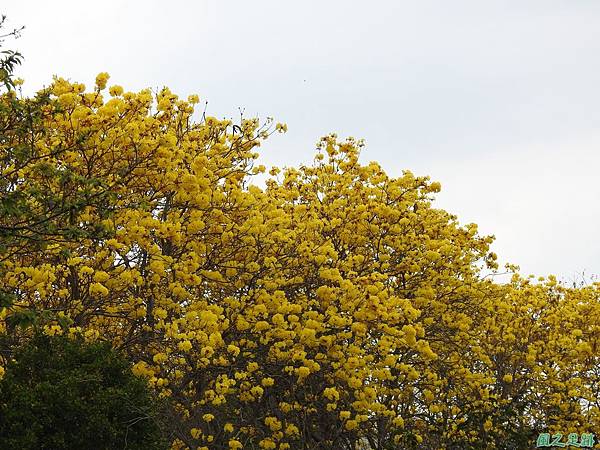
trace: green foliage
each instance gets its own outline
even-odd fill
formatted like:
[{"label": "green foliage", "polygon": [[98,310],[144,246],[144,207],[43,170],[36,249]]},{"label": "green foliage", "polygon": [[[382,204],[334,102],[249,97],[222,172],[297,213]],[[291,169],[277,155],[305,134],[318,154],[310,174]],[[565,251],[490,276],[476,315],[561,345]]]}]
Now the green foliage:
[{"label": "green foliage", "polygon": [[[0,50],[0,85],[2,85],[9,90],[16,86],[12,77],[15,67],[21,64],[22,60],[22,55],[18,52],[11,50]],[[5,38],[11,37],[13,38],[17,38],[24,27],[22,27],[6,33],[0,33],[0,49],[2,48],[2,44]],[[6,16],[2,15],[0,18],[0,31],[4,28],[6,21]]]},{"label": "green foliage", "polygon": [[126,360],[112,350],[107,343],[86,344],[79,340],[60,336],[52,337],[38,334],[17,352],[14,360],[7,365],[5,375],[0,384],[0,448],[25,450],[98,449],[131,449],[160,450],[168,447],[161,435],[161,429],[156,419],[158,405],[147,389],[145,382],[133,375]]}]

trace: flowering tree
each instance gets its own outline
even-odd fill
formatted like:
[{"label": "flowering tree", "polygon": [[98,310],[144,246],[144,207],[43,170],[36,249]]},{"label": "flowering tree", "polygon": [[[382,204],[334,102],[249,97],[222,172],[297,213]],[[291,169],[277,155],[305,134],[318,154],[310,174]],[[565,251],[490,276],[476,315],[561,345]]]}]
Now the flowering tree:
[{"label": "flowering tree", "polygon": [[[210,117],[194,120],[195,95],[183,101],[170,91],[127,93],[119,86],[107,87],[108,75],[100,74],[92,91],[60,78],[34,99],[23,99],[8,91],[0,99],[5,109],[34,110],[36,121],[12,124],[14,115],[4,114],[6,137],[0,144],[1,194],[5,212],[0,218],[0,273],[6,297],[0,328],[10,343],[0,350],[7,361],[15,343],[27,338],[31,322],[49,334],[83,335],[86,340],[106,339],[127,354],[134,371],[172,404],[167,416],[175,448],[206,449],[263,448],[267,449],[444,448],[514,448],[531,439],[538,426],[580,428],[597,422],[595,356],[597,288],[563,289],[553,282],[537,285],[517,277],[510,285],[495,285],[481,271],[497,269],[496,255],[488,250],[493,238],[479,235],[475,225],[460,226],[456,217],[431,205],[441,185],[407,171],[397,178],[389,177],[377,163],[359,163],[360,141],[327,136],[321,140],[312,166],[271,170],[264,189],[253,185],[253,176],[266,170],[256,163],[261,142],[286,125],[243,120],[238,125]],[[567,339],[561,334],[565,322],[574,328]]]}]

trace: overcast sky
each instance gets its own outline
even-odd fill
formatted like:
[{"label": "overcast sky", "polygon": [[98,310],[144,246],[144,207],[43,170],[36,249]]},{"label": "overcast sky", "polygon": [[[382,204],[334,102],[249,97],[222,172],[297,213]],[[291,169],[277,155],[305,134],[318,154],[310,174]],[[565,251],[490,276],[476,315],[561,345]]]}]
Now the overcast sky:
[{"label": "overcast sky", "polygon": [[600,274],[600,183],[600,2],[592,0],[538,1],[426,1],[204,1],[42,1],[23,0],[6,3],[0,9],[13,24],[27,26],[16,46],[27,59],[18,74],[25,79],[28,92],[48,84],[54,74],[92,85],[97,72],[109,71],[112,81],[130,90],[167,85],[180,96],[196,93],[209,102],[208,113],[220,117],[236,117],[241,106],[247,116],[272,117],[289,125],[288,134],[273,137],[262,153],[265,165],[293,165],[311,161],[318,138],[331,132],[367,140],[362,161],[378,160],[391,175],[400,175],[404,168],[440,181],[443,187],[436,204],[458,215],[462,223],[476,222],[483,233],[497,236],[494,248],[502,260],[520,265],[523,273],[554,274],[568,281],[584,271],[589,275]]}]

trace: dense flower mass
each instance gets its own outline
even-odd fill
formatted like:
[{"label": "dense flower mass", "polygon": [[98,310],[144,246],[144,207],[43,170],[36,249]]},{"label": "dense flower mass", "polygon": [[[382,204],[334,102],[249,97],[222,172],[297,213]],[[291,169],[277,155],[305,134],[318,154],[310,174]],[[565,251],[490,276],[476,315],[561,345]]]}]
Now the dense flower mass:
[{"label": "dense flower mass", "polygon": [[184,101],[167,89],[134,93],[108,85],[109,75],[101,73],[93,90],[60,78],[34,98],[20,98],[12,90],[0,96],[0,280],[1,377],[12,347],[29,336],[28,323],[45,328],[47,334],[83,335],[88,340],[108,339],[129,356],[134,373],[144,378],[170,405],[166,414],[174,449],[256,449],[527,448],[539,431],[588,432],[600,423],[598,406],[600,331],[599,285],[567,289],[551,277],[538,282],[515,275],[509,284],[496,284],[483,274],[497,269],[496,255],[488,250],[493,238],[479,235],[475,224],[460,226],[456,217],[431,205],[440,184],[406,171],[398,178],[389,177],[377,163],[359,163],[360,141],[323,137],[312,166],[271,170],[263,189],[255,179],[266,168],[256,164],[258,147],[272,132],[286,132],[286,125],[245,119],[238,124],[206,116],[194,120],[195,95]]}]

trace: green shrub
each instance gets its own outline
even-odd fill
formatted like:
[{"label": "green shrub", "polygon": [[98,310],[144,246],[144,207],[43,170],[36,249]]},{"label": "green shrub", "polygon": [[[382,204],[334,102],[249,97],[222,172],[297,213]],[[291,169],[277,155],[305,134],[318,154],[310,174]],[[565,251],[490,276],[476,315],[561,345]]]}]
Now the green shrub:
[{"label": "green shrub", "polygon": [[149,391],[144,381],[132,375],[126,360],[111,349],[108,343],[85,344],[81,341],[60,336],[52,337],[38,334],[15,354],[14,360],[7,365],[4,377],[0,382],[0,448],[24,450],[96,449],[160,450],[168,447],[161,435],[161,428],[155,419],[158,404]]}]

